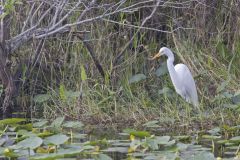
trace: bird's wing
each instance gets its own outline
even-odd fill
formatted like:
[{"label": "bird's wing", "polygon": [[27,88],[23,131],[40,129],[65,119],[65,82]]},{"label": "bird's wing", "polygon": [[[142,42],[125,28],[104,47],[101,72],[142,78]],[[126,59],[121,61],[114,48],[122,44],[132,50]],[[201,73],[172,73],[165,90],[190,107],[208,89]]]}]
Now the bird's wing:
[{"label": "bird's wing", "polygon": [[186,65],[182,64],[178,64],[174,67],[177,74],[180,82],[182,86],[182,87],[185,91],[185,95],[181,95],[189,102],[192,102],[194,106],[197,106],[198,104],[198,97],[196,88],[194,80],[192,75],[190,71]]}]

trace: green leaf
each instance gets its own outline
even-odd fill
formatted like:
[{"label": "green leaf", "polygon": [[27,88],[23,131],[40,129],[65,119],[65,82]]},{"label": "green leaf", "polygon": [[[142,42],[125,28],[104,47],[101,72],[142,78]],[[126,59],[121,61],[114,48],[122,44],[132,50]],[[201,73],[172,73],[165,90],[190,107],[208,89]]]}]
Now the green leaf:
[{"label": "green leaf", "polygon": [[44,144],[51,145],[59,145],[64,143],[70,138],[68,137],[67,136],[62,134],[57,134],[59,135],[55,135],[45,138],[44,140]]},{"label": "green leaf", "polygon": [[207,132],[210,133],[212,135],[219,135],[220,131],[221,131],[219,127],[216,127],[212,129]]},{"label": "green leaf", "polygon": [[202,138],[205,139],[209,139],[213,140],[221,138],[221,136],[209,135],[202,135]]},{"label": "green leaf", "polygon": [[156,123],[159,123],[159,121],[155,120],[151,121],[150,121],[144,124],[143,125],[143,126],[150,127],[158,127],[160,126]]},{"label": "green leaf", "polygon": [[82,81],[85,81],[87,79],[87,75],[83,66],[82,64],[81,66],[81,77]]},{"label": "green leaf", "polygon": [[34,149],[38,147],[42,144],[43,140],[41,138],[34,136],[32,137],[30,137],[19,142],[19,144],[18,142],[14,148],[16,147],[17,148],[30,149]]},{"label": "green leaf", "polygon": [[137,75],[133,75],[129,80],[129,84],[136,83],[146,79],[146,76],[143,74],[135,74]]},{"label": "green leaf", "polygon": [[170,137],[171,136],[157,136],[155,137],[157,142],[157,143],[161,145],[165,145],[169,143]]},{"label": "green leaf", "polygon": [[36,136],[36,134],[32,132],[30,132],[26,130],[19,130],[17,131],[18,135],[27,136],[27,137]]},{"label": "green leaf", "polygon": [[200,152],[193,156],[190,157],[193,157],[189,159],[191,160],[215,160],[215,158],[213,154],[213,153],[208,152],[204,151],[203,151],[201,152]]},{"label": "green leaf", "polygon": [[146,141],[147,145],[153,150],[158,150],[159,149],[158,144],[156,140],[156,139],[147,138]]},{"label": "green leaf", "polygon": [[237,137],[232,137],[229,141],[229,142],[236,143],[240,143],[240,136],[235,136]]},{"label": "green leaf", "polygon": [[38,122],[33,123],[33,127],[40,128],[46,125],[48,122],[46,119],[42,119],[44,120],[41,120]]},{"label": "green leaf", "polygon": [[69,128],[73,128],[77,129],[78,127],[78,129],[83,127],[84,126],[82,122],[78,121],[67,121],[69,122],[65,122],[63,125],[63,127]]},{"label": "green leaf", "polygon": [[7,118],[9,119],[0,120],[0,124],[7,125],[9,125],[18,124],[18,123],[26,121],[26,119],[22,118]]},{"label": "green leaf", "polygon": [[50,127],[59,128],[60,128],[65,118],[66,117],[58,117],[51,123]]},{"label": "green leaf", "polygon": [[[240,93],[235,93],[233,97],[232,98],[232,102],[235,104],[240,105]],[[240,91],[239,90],[239,92],[240,92]]]},{"label": "green leaf", "polygon": [[33,99],[35,103],[42,103],[48,101],[51,97],[51,95],[47,94],[39,94],[33,97],[35,98]]},{"label": "green leaf", "polygon": [[138,137],[142,138],[146,137],[150,137],[150,133],[146,131],[134,131],[130,132],[130,134],[135,136]]},{"label": "green leaf", "polygon": [[97,160],[112,160],[112,158],[105,154],[100,154],[94,159]]},{"label": "green leaf", "polygon": [[65,91],[65,87],[64,84],[60,84],[59,91],[59,95],[61,100],[66,101],[67,97],[66,99]]},{"label": "green leaf", "polygon": [[156,69],[155,75],[159,77],[165,75],[168,71],[167,67],[167,63],[165,61],[164,64],[163,62],[157,70]]}]

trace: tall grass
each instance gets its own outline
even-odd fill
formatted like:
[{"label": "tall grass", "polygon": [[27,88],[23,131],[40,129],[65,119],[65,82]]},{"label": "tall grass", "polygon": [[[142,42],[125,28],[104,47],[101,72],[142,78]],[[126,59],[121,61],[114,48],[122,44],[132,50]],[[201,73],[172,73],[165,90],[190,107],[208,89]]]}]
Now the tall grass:
[{"label": "tall grass", "polygon": [[[94,50],[107,76],[103,79],[96,68],[86,48],[82,42],[76,39],[70,39],[67,37],[60,40],[53,41],[52,39],[46,41],[45,50],[46,52],[42,58],[42,63],[49,66],[50,73],[47,73],[42,70],[35,71],[30,82],[31,86],[30,88],[31,92],[23,92],[22,98],[29,94],[33,97],[41,93],[46,93],[51,95],[51,99],[42,104],[37,104],[33,101],[26,103],[36,107],[36,112],[43,109],[45,117],[50,118],[62,114],[71,118],[80,119],[92,122],[109,123],[127,123],[137,125],[147,120],[160,119],[162,122],[171,123],[178,121],[185,123],[190,123],[196,121],[204,122],[208,120],[224,123],[233,118],[234,110],[224,107],[224,104],[231,104],[231,99],[227,98],[223,93],[228,92],[233,94],[240,90],[240,69],[239,71],[240,63],[240,25],[239,12],[237,6],[240,3],[233,0],[228,2],[224,1],[195,1],[182,3],[172,2],[160,7],[157,12],[145,26],[153,29],[143,29],[135,35],[136,28],[110,22],[106,20],[102,20],[85,26],[82,26],[91,31],[88,36]],[[155,74],[156,69],[167,59],[163,59],[153,62],[147,59],[160,49],[163,45],[173,49],[176,58],[175,63],[184,63],[189,67],[193,74],[197,85],[200,103],[200,107],[197,111],[183,100],[173,91],[169,96],[167,93],[159,94],[159,90],[167,86],[172,91],[174,90],[168,74],[158,77]],[[139,26],[144,18],[150,13],[151,7],[143,7],[131,13],[123,13],[108,18],[120,23]],[[146,75],[146,79],[133,84],[129,83],[129,78],[138,73],[142,73]],[[79,97],[75,97],[72,101],[68,102],[62,96],[68,91],[79,91]],[[116,64],[113,63],[125,45],[134,34],[135,36],[132,42],[125,51]],[[86,72],[86,80],[83,80],[82,71]],[[167,33],[153,30],[154,29],[168,31]],[[31,54],[27,49],[23,49],[28,53]],[[128,3],[135,3],[134,0]]]}]

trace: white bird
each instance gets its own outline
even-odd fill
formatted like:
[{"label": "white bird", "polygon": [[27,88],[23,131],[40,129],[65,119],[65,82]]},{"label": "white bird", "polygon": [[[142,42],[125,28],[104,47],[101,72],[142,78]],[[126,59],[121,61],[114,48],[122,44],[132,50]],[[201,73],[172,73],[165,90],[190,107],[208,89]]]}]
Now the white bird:
[{"label": "white bird", "polygon": [[177,93],[189,103],[192,103],[196,108],[198,105],[198,97],[195,83],[192,75],[190,71],[186,65],[184,64],[178,64],[174,66],[173,61],[174,63],[174,56],[171,50],[170,49],[166,47],[162,47],[159,51],[152,59],[152,60],[158,58],[163,55],[165,55],[168,57],[167,62],[167,67],[173,84]]}]

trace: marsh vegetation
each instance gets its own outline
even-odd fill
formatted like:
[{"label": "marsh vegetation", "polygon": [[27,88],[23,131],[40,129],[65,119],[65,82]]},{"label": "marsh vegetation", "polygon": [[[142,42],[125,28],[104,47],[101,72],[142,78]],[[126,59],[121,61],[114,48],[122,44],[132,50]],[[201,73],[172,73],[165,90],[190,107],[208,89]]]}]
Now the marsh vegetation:
[{"label": "marsh vegetation", "polygon": [[[48,1],[40,0],[36,1],[18,0],[1,0],[0,5],[0,103],[1,110],[0,137],[0,153],[7,157],[21,157],[19,151],[24,152],[23,157],[29,156],[33,158],[61,158],[66,156],[68,151],[70,157],[100,159],[110,158],[115,159],[153,159],[159,156],[170,156],[166,159],[187,159],[193,155],[212,157],[237,158],[239,150],[240,74],[240,2],[235,0],[215,0],[211,1],[195,0],[168,1],[154,0],[121,0],[117,1],[109,0],[52,0]],[[163,46],[167,46],[175,53],[175,63],[184,63],[190,68],[195,80],[200,104],[197,110],[176,94],[169,76],[164,58],[157,61],[149,61],[150,57],[154,55]],[[64,117],[65,121],[60,122],[57,127],[51,126],[56,118]],[[59,144],[55,144],[55,138],[66,140]],[[30,140],[35,143],[30,146],[26,146]],[[82,138],[73,139],[74,134]],[[46,135],[40,135],[46,131],[50,133]],[[78,127],[74,129],[76,123]]]}]

